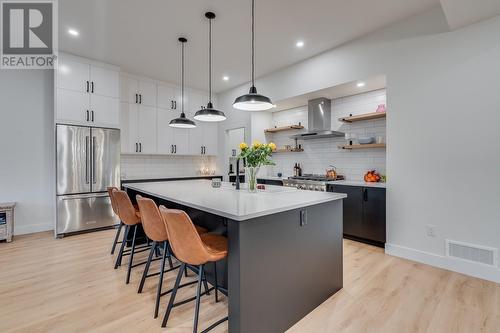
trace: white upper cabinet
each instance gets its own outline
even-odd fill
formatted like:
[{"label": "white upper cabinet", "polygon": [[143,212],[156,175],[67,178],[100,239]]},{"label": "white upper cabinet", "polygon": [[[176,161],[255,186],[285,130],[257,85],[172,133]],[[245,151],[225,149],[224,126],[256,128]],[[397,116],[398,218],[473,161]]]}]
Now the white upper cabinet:
[{"label": "white upper cabinet", "polygon": [[158,108],[169,110],[180,110],[181,106],[180,101],[180,90],[178,87],[171,85],[160,83],[158,86]]},{"label": "white upper cabinet", "polygon": [[114,98],[119,98],[119,72],[95,66],[90,66],[90,78],[91,84],[90,89],[91,93],[102,96],[106,96]]},{"label": "white upper cabinet", "polygon": [[59,60],[57,72],[57,88],[61,88],[78,92],[87,93],[90,88],[90,64],[81,62],[75,61],[61,57]]},{"label": "white upper cabinet", "polygon": [[204,133],[203,134],[204,140],[203,144],[204,148],[204,155],[207,155],[216,156],[218,151],[218,124],[216,123],[204,123],[203,125],[204,129]]},{"label": "white upper cabinet", "polygon": [[133,104],[138,104],[147,106],[156,107],[157,105],[157,85],[155,81],[151,80],[143,80],[130,76],[126,75],[122,75],[120,85],[120,98],[122,102],[127,102]]},{"label": "white upper cabinet", "polygon": [[173,128],[168,125],[170,121],[179,116],[170,110],[158,109],[157,134],[158,154],[179,155],[189,155],[189,136],[191,129],[183,129]]},{"label": "white upper cabinet", "polygon": [[115,128],[119,128],[119,73],[118,68],[109,65],[96,62],[91,60],[65,54],[61,54],[58,63],[56,79],[56,106],[55,119],[57,123],[63,123],[90,126],[94,126]]},{"label": "white upper cabinet", "polygon": [[82,124],[88,124],[90,120],[90,98],[89,94],[80,92],[73,90],[57,89],[56,96],[56,118],[58,122]]},{"label": "white upper cabinet", "polygon": [[156,130],[157,116],[156,108],[146,106],[127,103],[121,102],[120,110],[121,148],[121,153],[132,154],[157,154],[157,134]]},{"label": "white upper cabinet", "polygon": [[157,105],[157,85],[155,82],[149,81],[141,81],[143,80],[139,81],[139,91],[138,89],[139,97],[139,103],[142,105],[156,107]]}]

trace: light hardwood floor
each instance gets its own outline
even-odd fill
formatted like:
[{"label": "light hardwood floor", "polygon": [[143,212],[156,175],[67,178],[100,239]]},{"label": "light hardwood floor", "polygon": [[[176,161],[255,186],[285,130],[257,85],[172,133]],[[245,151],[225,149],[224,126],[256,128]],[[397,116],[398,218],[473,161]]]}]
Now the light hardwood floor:
[{"label": "light hardwood floor", "polygon": [[[156,320],[152,318],[157,277],[148,279],[143,295],[136,293],[142,267],[134,269],[130,285],[125,285],[125,267],[113,270],[113,256],[108,254],[114,233],[112,230],[54,240],[50,232],[18,237],[11,243],[0,243],[0,332],[160,332],[161,316]],[[344,288],[291,328],[291,332],[500,332],[500,285],[385,255],[381,249],[350,241],[344,241]],[[191,332],[194,304],[190,303],[174,309],[167,328],[168,332]],[[212,296],[203,298],[201,307],[200,328],[225,315],[227,304],[226,299],[216,305]],[[194,295],[194,288],[186,288],[179,293],[179,298]],[[173,284],[174,274],[168,274],[164,286]],[[218,327],[214,332],[227,332],[227,323]],[[163,298],[161,305],[161,315],[165,309],[167,298]]]}]

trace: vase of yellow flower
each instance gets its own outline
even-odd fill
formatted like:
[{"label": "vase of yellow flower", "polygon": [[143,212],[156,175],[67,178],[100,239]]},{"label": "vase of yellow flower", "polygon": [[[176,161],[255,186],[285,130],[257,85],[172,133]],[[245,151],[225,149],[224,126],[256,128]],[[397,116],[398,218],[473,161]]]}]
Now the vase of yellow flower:
[{"label": "vase of yellow flower", "polygon": [[247,183],[247,187],[249,192],[257,192],[257,175],[261,166],[268,165],[274,165],[274,162],[270,158],[274,149],[276,149],[276,145],[273,143],[265,144],[255,141],[250,148],[245,142],[240,144],[240,148],[241,152],[238,156],[239,159],[243,159],[246,161],[245,174]]}]

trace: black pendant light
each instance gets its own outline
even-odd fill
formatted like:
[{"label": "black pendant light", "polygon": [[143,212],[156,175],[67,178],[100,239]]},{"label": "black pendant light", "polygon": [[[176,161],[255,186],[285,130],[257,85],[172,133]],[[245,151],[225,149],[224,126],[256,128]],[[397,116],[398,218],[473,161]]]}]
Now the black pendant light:
[{"label": "black pendant light", "polygon": [[249,111],[262,111],[271,109],[275,106],[268,97],[258,94],[255,85],[255,52],[254,48],[255,40],[254,36],[255,14],[255,0],[252,0],[252,33],[251,31],[252,39],[252,85],[248,94],[243,95],[237,98],[233,104],[233,107],[240,110]]},{"label": "black pendant light", "polygon": [[191,120],[187,118],[184,112],[184,55],[184,46],[187,41],[186,38],[181,37],[178,39],[181,44],[181,59],[182,57],[181,66],[181,78],[181,113],[179,118],[174,119],[170,121],[169,126],[177,128],[195,128],[196,124]]},{"label": "black pendant light", "polygon": [[214,109],[211,98],[212,96],[212,20],[217,16],[212,12],[208,12],[204,15],[209,21],[209,100],[206,108],[202,108],[201,110],[197,111],[194,117],[195,120],[209,122],[217,122],[226,120],[225,114],[221,111]]}]

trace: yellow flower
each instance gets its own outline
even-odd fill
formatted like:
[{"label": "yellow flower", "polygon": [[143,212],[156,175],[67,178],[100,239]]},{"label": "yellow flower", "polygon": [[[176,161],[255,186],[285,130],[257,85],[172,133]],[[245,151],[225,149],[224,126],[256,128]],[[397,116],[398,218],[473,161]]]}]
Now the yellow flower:
[{"label": "yellow flower", "polygon": [[258,141],[254,141],[253,144],[253,148],[258,148],[262,146],[262,144]]},{"label": "yellow flower", "polygon": [[239,148],[242,150],[244,150],[248,148],[248,146],[245,142],[241,142],[243,143],[240,143]]},{"label": "yellow flower", "polygon": [[268,144],[269,148],[272,148],[270,149],[274,151],[275,149],[276,151],[277,146],[276,148],[276,145],[272,142]]}]

